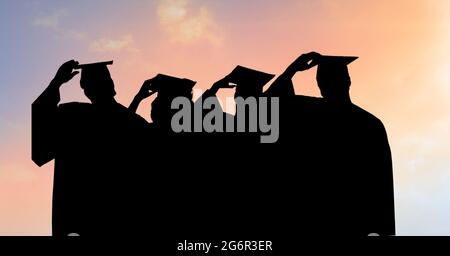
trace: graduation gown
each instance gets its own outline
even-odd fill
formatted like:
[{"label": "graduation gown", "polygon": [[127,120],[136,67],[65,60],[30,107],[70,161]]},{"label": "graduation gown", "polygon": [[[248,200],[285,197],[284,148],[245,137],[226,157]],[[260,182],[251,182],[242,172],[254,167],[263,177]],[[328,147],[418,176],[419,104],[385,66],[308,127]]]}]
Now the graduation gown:
[{"label": "graduation gown", "polygon": [[113,235],[133,227],[133,221],[137,216],[143,200],[137,196],[144,185],[136,182],[139,178],[142,159],[137,146],[142,142],[146,122],[115,101],[106,106],[99,106],[91,104],[75,102],[57,105],[60,100],[59,89],[50,85],[38,98],[32,105],[32,159],[39,167],[54,159],[54,184],[53,193],[52,224],[54,236],[65,236],[70,233],[77,233],[81,235]]},{"label": "graduation gown", "polygon": [[293,232],[322,235],[327,234],[335,234],[351,236],[365,236],[370,233],[377,233],[383,235],[395,235],[395,225],[393,175],[391,153],[385,129],[381,121],[366,111],[353,104],[336,105],[319,98],[293,95],[292,81],[280,78],[271,92],[280,97],[280,134],[279,141],[273,145],[265,145],[271,156],[266,165],[277,167],[281,174],[274,181],[284,185],[277,195],[281,198],[277,205],[286,214],[286,220],[279,225],[292,227]]},{"label": "graduation gown", "polygon": [[[239,132],[216,132],[210,133],[202,132],[190,134],[193,149],[188,152],[189,158],[193,160],[194,167],[183,175],[183,184],[177,187],[183,191],[182,197],[186,203],[185,221],[179,226],[185,237],[204,237],[220,239],[229,238],[234,240],[238,236],[256,237],[251,235],[261,235],[260,231],[266,229],[266,224],[261,224],[269,219],[266,202],[266,191],[270,191],[264,169],[260,166],[262,162],[259,155],[259,133]],[[223,118],[223,130],[225,131],[227,122],[233,122],[236,129],[237,125],[236,117],[220,109],[216,109]],[[220,106],[217,97],[207,90],[195,104],[201,104],[207,99],[215,101],[215,107]],[[203,118],[209,111],[205,110],[203,114]]]}]

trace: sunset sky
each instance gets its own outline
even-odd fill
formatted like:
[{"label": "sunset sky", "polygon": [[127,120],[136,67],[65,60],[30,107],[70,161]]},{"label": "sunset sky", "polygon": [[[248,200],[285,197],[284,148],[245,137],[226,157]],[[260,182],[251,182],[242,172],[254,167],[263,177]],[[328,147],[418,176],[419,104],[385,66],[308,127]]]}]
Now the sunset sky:
[{"label": "sunset sky", "polygon": [[[237,64],[279,75],[299,54],[314,51],[324,54],[360,56],[350,67],[352,81],[351,94],[353,102],[380,118],[387,129],[393,155],[395,183],[397,234],[402,235],[450,235],[450,0],[282,0],[278,1],[250,0],[130,0],[24,1],[2,0],[0,4],[0,124],[0,235],[51,235],[51,199],[53,175],[53,162],[39,169],[32,163],[30,150],[31,130],[31,104],[48,84],[61,64],[70,59],[86,62],[115,60],[110,69],[116,85],[117,100],[127,106],[143,81],[159,73],[185,77],[198,81],[196,88],[205,89],[232,70]],[[315,80],[315,69],[298,74],[295,79],[297,94],[318,95]],[[79,77],[75,77],[61,92],[63,101],[86,101],[79,86]],[[149,119],[149,100],[138,110],[141,115]],[[233,93],[229,92],[220,95],[224,97]]]}]

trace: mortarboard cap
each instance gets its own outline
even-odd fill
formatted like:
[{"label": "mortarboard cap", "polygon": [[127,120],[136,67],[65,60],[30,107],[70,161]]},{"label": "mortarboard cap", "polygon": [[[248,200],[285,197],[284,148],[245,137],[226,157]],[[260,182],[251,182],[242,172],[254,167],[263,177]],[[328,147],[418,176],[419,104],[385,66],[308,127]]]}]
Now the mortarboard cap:
[{"label": "mortarboard cap", "polygon": [[242,85],[247,87],[248,86],[253,86],[261,89],[275,76],[274,74],[270,74],[260,71],[241,66],[238,65],[228,76],[230,82],[234,83],[238,86]]},{"label": "mortarboard cap", "polygon": [[358,59],[358,57],[346,56],[331,56],[321,55],[316,61],[319,66],[325,65],[330,66],[342,66],[342,65],[346,66],[348,65],[357,59]]},{"label": "mortarboard cap", "polygon": [[107,67],[109,65],[113,64],[113,61],[104,61],[106,62],[101,62],[85,64],[80,64],[75,67],[75,69],[81,69],[81,80],[100,81],[106,79],[111,79],[111,75]]},{"label": "mortarboard cap", "polygon": [[[318,64],[316,79],[321,89],[321,93],[323,97],[331,97],[332,94],[336,94],[336,90],[341,89],[347,89],[351,85],[351,81],[348,69],[348,65],[359,57],[335,56],[317,56],[319,58],[312,60]],[[327,89],[332,88],[334,89]]]},{"label": "mortarboard cap", "polygon": [[151,79],[151,84],[149,88],[151,90],[160,93],[168,94],[177,95],[185,93],[191,93],[192,89],[196,83],[196,81],[184,78],[179,78],[163,74],[159,74]]},{"label": "mortarboard cap", "polygon": [[114,86],[112,80],[111,75],[107,67],[109,65],[113,64],[113,61],[106,61],[104,62],[100,62],[84,64],[80,64],[75,67],[75,69],[81,69],[80,85],[84,89],[93,85],[99,86],[99,84],[104,85],[108,85],[112,90],[115,95]]},{"label": "mortarboard cap", "polygon": [[315,78],[322,80],[322,81],[326,80],[331,82],[332,79],[334,83],[340,81],[344,81],[347,83],[349,76],[348,70],[347,66],[359,57],[339,56],[330,56],[322,55],[315,58],[312,62],[318,65],[317,73]]},{"label": "mortarboard cap", "polygon": [[84,64],[80,64],[75,67],[75,69],[83,69],[88,68],[86,69],[95,68],[99,68],[106,67],[108,65],[112,65],[113,63],[113,61],[107,61],[103,62],[100,62]]}]

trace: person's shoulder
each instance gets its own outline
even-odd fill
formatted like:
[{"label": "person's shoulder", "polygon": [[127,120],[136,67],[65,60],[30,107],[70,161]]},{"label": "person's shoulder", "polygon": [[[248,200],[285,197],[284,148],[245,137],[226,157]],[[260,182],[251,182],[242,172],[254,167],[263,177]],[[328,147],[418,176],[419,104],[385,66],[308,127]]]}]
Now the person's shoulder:
[{"label": "person's shoulder", "polygon": [[117,103],[117,107],[118,109],[121,113],[123,115],[130,119],[136,123],[139,123],[143,125],[148,123],[143,117],[136,113],[130,110],[126,107],[119,103]]},{"label": "person's shoulder", "polygon": [[311,107],[319,105],[321,105],[324,103],[323,98],[308,96],[301,95],[297,95],[293,97],[292,97],[290,101],[290,103],[295,105],[298,106]]},{"label": "person's shoulder", "polygon": [[364,116],[368,118],[376,121],[380,121],[376,116],[366,110],[355,104],[352,104],[352,109],[354,113],[359,115]]},{"label": "person's shoulder", "polygon": [[82,111],[91,108],[91,104],[90,103],[78,102],[69,102],[67,103],[62,103],[58,105],[58,107],[59,111],[68,112]]},{"label": "person's shoulder", "polygon": [[323,102],[323,98],[310,96],[300,95],[296,95],[295,98],[296,100],[308,102]]},{"label": "person's shoulder", "polygon": [[371,125],[378,126],[376,127],[384,129],[384,125],[382,121],[377,117],[373,114],[362,108],[354,104],[353,105],[353,110],[357,115],[371,123]]},{"label": "person's shoulder", "polygon": [[90,106],[91,104],[92,103],[80,102],[69,102],[65,103],[62,103],[57,106],[62,107],[69,107],[82,106],[82,107],[86,106]]},{"label": "person's shoulder", "polygon": [[146,119],[139,115],[135,113],[131,113],[131,118],[133,118],[136,124],[137,123],[139,125],[144,126],[148,126],[149,124]]},{"label": "person's shoulder", "polygon": [[92,109],[92,105],[88,103],[78,102],[70,102],[68,103],[63,103],[58,105],[57,111],[56,113],[59,119],[63,122],[65,122],[62,120],[72,120],[69,122],[78,122],[83,119],[84,120],[86,120],[86,118],[91,118]]}]

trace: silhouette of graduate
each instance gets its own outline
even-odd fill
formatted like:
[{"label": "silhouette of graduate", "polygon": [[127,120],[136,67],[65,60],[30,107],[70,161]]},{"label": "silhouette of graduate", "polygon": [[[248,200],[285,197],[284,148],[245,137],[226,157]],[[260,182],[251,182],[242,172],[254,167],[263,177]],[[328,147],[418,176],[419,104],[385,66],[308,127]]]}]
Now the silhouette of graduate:
[{"label": "silhouette of graduate", "polygon": [[[218,108],[214,110],[220,112],[224,115],[223,131],[227,131],[226,123],[231,123],[235,125],[232,128],[232,132],[238,130],[236,117],[225,112],[221,107],[217,98],[218,91],[222,89],[235,89],[234,96],[235,100],[239,98],[243,100],[246,100],[253,97],[257,102],[259,97],[263,96],[263,88],[275,75],[256,70],[238,65],[232,72],[212,85],[210,89],[206,90],[202,95],[199,100],[197,100],[196,104],[202,104],[207,99],[216,103],[213,104]],[[235,111],[246,111],[245,114],[246,119],[245,124],[246,131],[249,131],[249,118],[253,118],[247,109],[242,108],[242,106],[237,106]],[[257,114],[255,117],[257,123],[258,119]],[[235,102],[238,104],[241,102]]]},{"label": "silhouette of graduate", "polygon": [[[150,181],[149,188],[151,192],[146,194],[153,207],[148,216],[158,221],[152,222],[151,231],[161,237],[167,238],[179,235],[183,230],[184,219],[189,219],[189,210],[193,208],[191,204],[193,198],[201,197],[193,191],[197,189],[193,184],[195,173],[189,171],[192,165],[193,154],[202,154],[198,151],[191,150],[195,142],[191,137],[192,133],[176,133],[172,130],[171,123],[173,115],[180,110],[172,109],[172,101],[178,97],[183,97],[192,106],[192,90],[196,82],[186,78],[180,78],[163,74],[159,74],[154,77],[145,81],[129,106],[130,112],[136,112],[141,102],[154,94],[158,94],[152,102],[150,115],[153,122],[147,124],[146,135],[147,146],[138,149],[150,157],[154,171],[145,173],[145,179]],[[178,239],[187,239],[182,237]]]},{"label": "silhouette of graduate", "polygon": [[[289,199],[298,201],[301,213],[291,208],[286,210],[302,216],[305,222],[295,220],[296,225],[302,225],[303,229],[311,233],[324,233],[329,232],[345,235],[366,235],[370,233],[377,233],[381,235],[395,235],[395,225],[393,177],[391,154],[386,132],[382,122],[371,114],[352,103],[349,92],[351,82],[347,66],[358,57],[326,56],[313,52],[299,56],[276,80],[266,92],[267,95],[280,97],[281,104],[280,131],[279,143],[273,151],[276,162],[293,162],[292,159],[299,159],[294,163],[303,179],[307,181],[297,193],[298,197]],[[318,98],[296,95],[291,79],[296,72],[307,70],[317,65],[316,80],[323,98]],[[296,151],[288,150],[295,147]],[[296,218],[291,216],[291,221]]]},{"label": "silhouette of graduate", "polygon": [[173,114],[177,112],[177,110],[171,107],[173,100],[178,97],[184,97],[192,102],[192,90],[196,82],[185,78],[179,78],[163,74],[159,74],[151,79],[145,81],[129,106],[129,111],[136,112],[141,102],[157,92],[157,96],[153,101],[150,115],[152,119],[152,126],[161,130],[171,131],[171,122]]},{"label": "silhouette of graduate", "polygon": [[[109,231],[119,232],[124,228],[128,229],[130,223],[123,222],[139,204],[134,198],[138,192],[129,175],[123,175],[127,171],[136,173],[139,153],[132,150],[141,139],[147,122],[114,100],[115,94],[114,84],[107,67],[113,61],[81,65],[72,60],[63,64],[59,69],[50,84],[44,91],[32,104],[32,159],[39,167],[54,159],[55,163],[53,198],[53,208],[52,227],[54,236],[65,236],[72,232],[81,235],[113,235]],[[60,104],[60,87],[79,73],[76,69],[81,69],[80,86],[91,103],[85,103],[73,102]]]},{"label": "silhouette of graduate", "polygon": [[[261,71],[238,65],[227,75],[213,84],[210,89],[205,91],[195,104],[214,105],[213,109],[204,108],[203,118],[215,111],[214,117],[222,118],[222,132],[212,131],[195,134],[196,138],[196,145],[204,148],[201,159],[200,171],[210,180],[206,186],[204,181],[201,187],[206,188],[209,192],[207,196],[209,214],[202,213],[204,207],[198,206],[200,217],[196,223],[202,223],[203,234],[210,234],[212,238],[232,237],[237,234],[241,235],[262,234],[263,230],[267,231],[268,224],[260,225],[270,218],[267,209],[268,197],[266,197],[267,170],[263,168],[259,153],[260,134],[257,130],[251,132],[249,120],[258,123],[258,114],[250,111],[249,106],[243,106],[244,101],[255,104],[258,111],[258,100],[263,94],[263,87],[275,76]],[[217,94],[220,90],[235,89],[234,97],[236,102],[236,115],[229,114],[222,109]],[[244,130],[238,130],[238,121],[244,125]],[[252,198],[252,204],[248,203],[244,198]],[[234,201],[230,204],[222,204],[231,200]],[[216,223],[212,227],[210,223]]]}]

